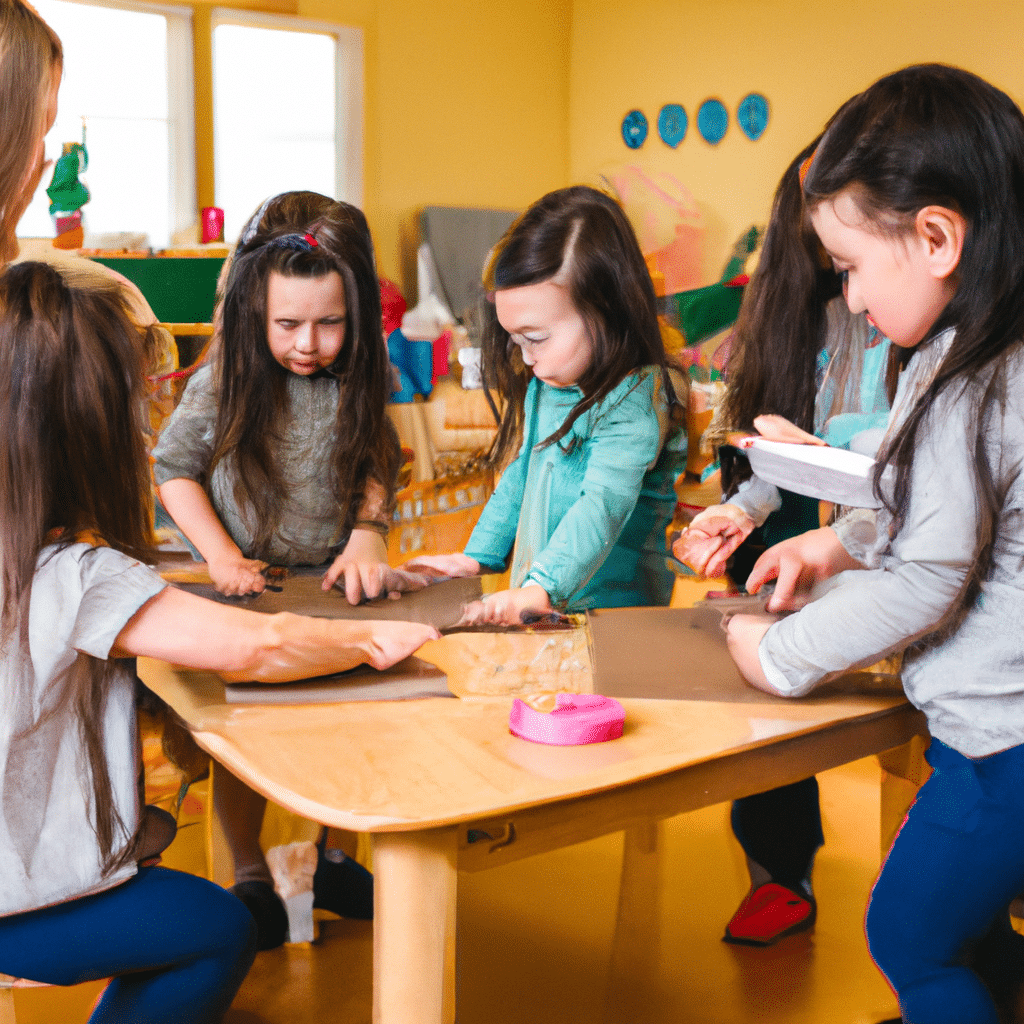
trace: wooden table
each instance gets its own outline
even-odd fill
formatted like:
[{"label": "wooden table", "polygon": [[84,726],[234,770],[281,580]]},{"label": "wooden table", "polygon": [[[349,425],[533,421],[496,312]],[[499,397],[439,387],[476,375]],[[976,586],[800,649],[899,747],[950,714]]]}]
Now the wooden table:
[{"label": "wooden table", "polygon": [[[606,1019],[621,1020],[620,1010],[656,964],[658,821],[685,811],[791,783],[861,757],[899,747],[924,731],[923,717],[898,695],[837,692],[794,702],[757,696],[749,701],[625,699],[626,725],[622,739],[586,747],[560,748],[531,744],[508,733],[509,697],[488,697],[294,706],[227,705],[219,678],[140,658],[140,677],[183,716],[202,748],[273,801],[324,824],[371,834],[375,885],[373,1021],[377,1024],[450,1024],[455,1020],[456,892],[458,871],[477,871],[624,829],[627,836]],[[900,775],[909,759],[890,756],[886,767]]]}]

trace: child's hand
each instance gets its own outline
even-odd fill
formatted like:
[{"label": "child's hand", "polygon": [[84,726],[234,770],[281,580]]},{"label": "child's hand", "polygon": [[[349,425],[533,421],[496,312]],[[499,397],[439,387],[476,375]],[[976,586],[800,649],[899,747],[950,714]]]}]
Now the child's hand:
[{"label": "child's hand", "polygon": [[268,566],[267,562],[239,557],[207,562],[210,578],[219,593],[229,596],[243,596],[260,593],[265,589],[266,582],[263,572]]},{"label": "child's hand", "polygon": [[427,641],[440,639],[440,634],[437,629],[430,625],[401,621],[369,621],[364,624],[370,629],[369,642],[366,646],[366,663],[379,670],[388,668],[412,654]]},{"label": "child's hand", "polygon": [[539,585],[531,584],[525,587],[503,591],[488,595],[481,600],[472,602],[465,607],[458,625],[473,625],[492,624],[515,625],[522,624],[524,613],[544,614],[553,611],[547,592]]},{"label": "child's hand", "polygon": [[350,604],[357,605],[365,598],[372,599],[388,594],[387,583],[388,566],[386,544],[383,537],[371,530],[353,529],[344,550],[335,559],[323,578],[322,585],[324,592],[337,585],[343,590]]},{"label": "child's hand", "polygon": [[729,619],[726,629],[728,649],[742,676],[753,686],[766,692],[782,696],[768,681],[765,675],[758,656],[760,642],[772,624],[777,621],[777,617],[768,615],[736,614]]},{"label": "child's hand", "polygon": [[774,414],[765,414],[754,419],[753,424],[758,433],[767,440],[782,442],[824,446],[827,442],[803,430],[784,417]]},{"label": "child's hand", "polygon": [[423,576],[430,582],[437,582],[444,579],[475,576],[481,573],[481,565],[477,561],[460,553],[424,556],[417,557],[402,565],[399,569]]},{"label": "child's hand", "polygon": [[691,521],[690,525],[673,544],[672,553],[681,562],[689,566],[698,574],[707,577],[716,577],[724,574],[727,560],[754,528],[754,522],[742,509],[731,503],[709,506]]},{"label": "child's hand", "polygon": [[833,529],[826,527],[810,531],[770,547],[757,561],[746,583],[748,593],[756,593],[764,583],[772,579],[777,579],[775,591],[766,606],[768,611],[797,610],[809,601],[813,586],[845,570],[864,568],[845,550]]}]

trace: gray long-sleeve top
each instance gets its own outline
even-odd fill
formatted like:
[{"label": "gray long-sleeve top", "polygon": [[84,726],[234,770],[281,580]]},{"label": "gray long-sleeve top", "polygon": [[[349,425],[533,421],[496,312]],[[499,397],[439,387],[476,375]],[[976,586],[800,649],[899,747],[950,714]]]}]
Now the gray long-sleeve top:
[{"label": "gray long-sleeve top", "polygon": [[[802,696],[829,673],[874,662],[905,647],[902,677],[907,697],[926,714],[931,734],[968,757],[984,756],[1024,742],[1024,363],[1019,346],[1001,372],[988,369],[964,386],[949,387],[934,405],[920,431],[912,472],[909,509],[902,529],[890,540],[888,513],[858,511],[835,528],[846,549],[869,568],[841,574],[820,598],[770,628],[759,647],[760,662],[770,682],[788,695]],[[992,569],[980,595],[952,636],[929,635],[955,604],[975,555],[981,512],[976,498],[973,465],[980,396],[996,371],[1002,373],[1001,401],[994,402],[983,439],[1003,502],[996,526]],[[949,338],[941,336],[915,355],[904,375],[913,384],[914,361],[937,364],[935,345],[947,346]],[[892,415],[898,422],[910,405],[898,394]]]},{"label": "gray long-sleeve top", "polygon": [[[344,509],[339,507],[332,485],[338,387],[333,379],[322,377],[309,378],[288,374],[289,411],[282,429],[277,454],[278,466],[286,485],[287,499],[265,558],[278,563],[319,565],[335,555],[347,539]],[[188,478],[203,485],[223,526],[246,557],[254,557],[253,530],[248,521],[260,515],[260,509],[248,510],[248,518],[236,503],[234,492],[235,475],[230,462],[222,462],[210,473],[217,401],[211,366],[204,366],[191,378],[178,406],[166,425],[154,451],[154,476],[158,486],[173,478]]]}]

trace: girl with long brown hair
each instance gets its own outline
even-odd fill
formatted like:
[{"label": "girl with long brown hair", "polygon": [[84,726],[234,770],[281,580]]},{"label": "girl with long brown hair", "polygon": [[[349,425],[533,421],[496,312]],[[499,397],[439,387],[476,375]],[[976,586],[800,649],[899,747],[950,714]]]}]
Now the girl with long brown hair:
[{"label": "girl with long brown hair", "polygon": [[[163,506],[206,561],[215,586],[226,595],[262,591],[267,563],[325,565],[324,590],[340,584],[351,602],[422,585],[421,578],[388,567],[386,543],[400,453],[397,437],[385,411],[391,374],[382,335],[380,296],[371,237],[364,215],[355,207],[312,192],[287,192],[267,200],[249,219],[230,262],[216,316],[218,329],[210,364],[195,373],[155,449],[155,476]],[[235,863],[235,893],[246,902],[260,926],[260,949],[282,944],[288,924],[259,841],[266,799],[226,771],[219,774],[214,798]],[[314,881],[315,906],[355,919],[372,917],[372,875],[340,851],[327,852],[324,840]]]},{"label": "girl with long brown hair", "polygon": [[0,972],[58,985],[113,976],[90,1020],[93,1024],[142,1019],[158,1024],[187,1021],[214,1024],[230,1003],[255,953],[254,921],[239,900],[203,879],[155,866],[139,803],[140,760],[135,716],[136,654],[219,672],[227,679],[284,680],[343,670],[365,661],[383,667],[407,655],[436,631],[409,623],[359,623],[258,614],[204,600],[168,586],[145,562],[150,559],[149,476],[141,422],[145,340],[132,322],[117,283],[73,286],[52,266],[30,262],[12,266],[0,279],[0,714]]}]

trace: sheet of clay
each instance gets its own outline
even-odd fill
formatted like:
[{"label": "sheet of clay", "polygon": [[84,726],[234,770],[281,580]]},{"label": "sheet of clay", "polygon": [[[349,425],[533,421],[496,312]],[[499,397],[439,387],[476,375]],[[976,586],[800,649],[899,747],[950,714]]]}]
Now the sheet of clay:
[{"label": "sheet of clay", "polygon": [[281,589],[267,589],[262,594],[241,598],[231,598],[218,594],[210,582],[184,582],[184,576],[171,577],[175,585],[203,597],[270,614],[284,611],[316,617],[362,620],[376,619],[409,621],[432,624],[439,629],[450,628],[461,616],[463,606],[481,597],[481,581],[479,577],[446,580],[419,591],[403,594],[398,600],[380,599],[353,606],[337,588],[324,592],[321,586],[323,572],[319,569],[290,569],[287,576],[273,586]]},{"label": "sheet of clay", "polygon": [[435,666],[415,657],[411,657],[382,672],[366,666],[330,676],[284,684],[225,684],[225,701],[230,704],[299,704],[416,699],[430,697],[453,697],[445,673]]},{"label": "sheet of clay", "polygon": [[[763,610],[763,600],[743,598],[732,601],[709,601],[692,608],[628,608],[595,610],[588,613],[594,659],[594,693],[617,698],[645,698],[742,703],[776,703],[782,699],[749,686],[739,673],[727,649],[723,618],[729,612]],[[867,672],[853,673],[815,691],[815,697],[842,692],[873,693],[899,693],[899,678]]]}]

